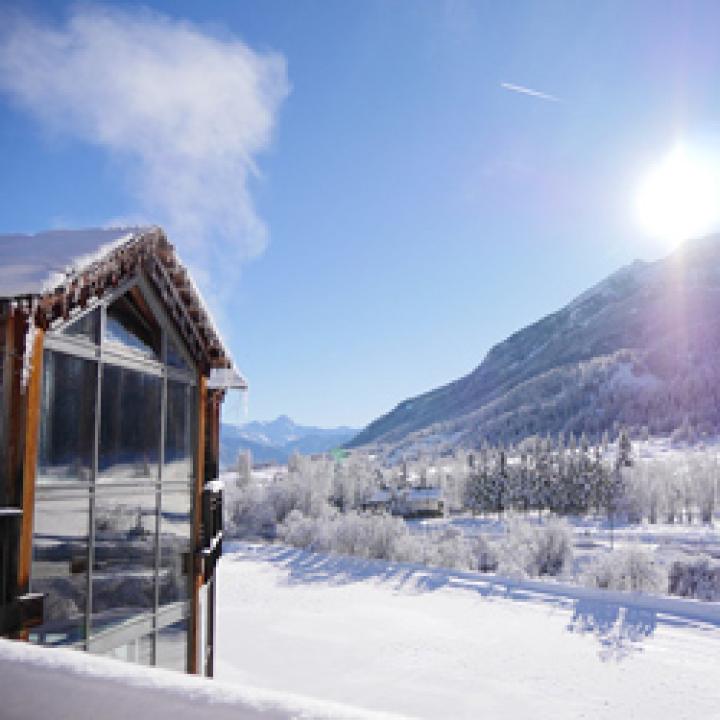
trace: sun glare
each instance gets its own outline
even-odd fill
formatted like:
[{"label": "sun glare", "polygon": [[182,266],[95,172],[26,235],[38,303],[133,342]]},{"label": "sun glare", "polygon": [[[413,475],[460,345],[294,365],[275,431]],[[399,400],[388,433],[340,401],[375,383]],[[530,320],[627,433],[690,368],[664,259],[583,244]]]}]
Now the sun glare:
[{"label": "sun glare", "polygon": [[678,145],[660,163],[650,170],[640,185],[636,199],[637,220],[648,234],[672,246],[682,240],[710,233],[720,222],[720,170],[709,159]]}]

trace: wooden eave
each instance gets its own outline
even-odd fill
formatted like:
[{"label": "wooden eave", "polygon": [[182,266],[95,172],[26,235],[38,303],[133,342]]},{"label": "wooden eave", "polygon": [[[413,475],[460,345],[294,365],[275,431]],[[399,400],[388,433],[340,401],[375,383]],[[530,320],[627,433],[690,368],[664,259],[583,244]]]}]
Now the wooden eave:
[{"label": "wooden eave", "polygon": [[65,283],[38,296],[26,296],[14,298],[13,302],[26,312],[34,311],[34,319],[37,326],[45,330],[58,320],[68,320],[76,309],[84,308],[95,299],[100,299],[107,292],[131,277],[142,274],[154,288],[190,352],[204,373],[208,373],[211,368],[230,368],[232,363],[185,269],[177,259],[174,248],[160,227],[143,232],[97,261],[66,279]]}]

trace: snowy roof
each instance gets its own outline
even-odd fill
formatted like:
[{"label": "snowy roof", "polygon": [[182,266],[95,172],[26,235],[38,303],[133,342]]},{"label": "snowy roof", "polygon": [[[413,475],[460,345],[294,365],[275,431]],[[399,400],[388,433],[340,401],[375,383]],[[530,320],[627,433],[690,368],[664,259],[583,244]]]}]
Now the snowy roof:
[{"label": "snowy roof", "polygon": [[392,496],[390,492],[386,490],[376,490],[367,500],[368,503],[382,503],[391,502]]},{"label": "snowy roof", "polygon": [[25,234],[0,235],[0,298],[11,298],[30,295],[39,295],[62,284],[66,278],[105,256],[118,247],[132,240],[135,235],[150,229],[137,227],[131,228],[69,230],[56,230],[29,235]]},{"label": "snowy roof", "polygon": [[248,386],[245,377],[234,367],[229,368],[212,368],[207,387],[211,389],[223,389],[221,390],[238,389],[245,390]]},{"label": "snowy roof", "polygon": [[122,279],[142,272],[155,289],[191,352],[204,370],[216,368],[230,369],[234,372],[232,387],[247,387],[245,380],[237,371],[198,289],[161,228],[149,226],[102,229],[62,230],[44,232],[33,235],[0,235],[0,300],[10,300],[34,316],[35,324],[45,328],[59,318],[67,319],[75,308],[82,307],[118,284]]},{"label": "snowy roof", "polygon": [[417,500],[442,499],[442,489],[435,487],[431,487],[429,488],[411,488],[407,496],[409,500]]}]

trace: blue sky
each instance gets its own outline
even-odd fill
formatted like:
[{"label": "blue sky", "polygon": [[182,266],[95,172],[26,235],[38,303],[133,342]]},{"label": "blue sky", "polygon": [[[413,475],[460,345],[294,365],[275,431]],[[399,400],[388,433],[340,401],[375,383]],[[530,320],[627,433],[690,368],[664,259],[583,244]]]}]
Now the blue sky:
[{"label": "blue sky", "polygon": [[[720,48],[718,3],[484,3],[403,1],[369,2],[216,2],[117,3],[124,16],[157,25],[159,14],[221,44],[242,41],[254,52],[284,62],[286,86],[281,81],[252,151],[252,166],[236,189],[248,192],[238,231],[260,219],[263,238],[250,249],[228,251],[224,234],[210,231],[200,247],[178,233],[180,250],[186,242],[235,358],[251,381],[248,419],[268,419],[283,412],[306,424],[362,426],[409,396],[450,381],[473,369],[492,345],[523,326],[556,309],[624,263],[665,255],[669,245],[645,236],[632,214],[633,195],[643,174],[680,139],[696,148],[716,148],[720,139]],[[0,77],[0,216],[4,232],[102,224],[113,218],[154,218],[138,192],[131,148],[83,136],[83,121],[72,115],[73,128],[43,114],[37,98],[23,103]],[[43,27],[65,28],[69,17],[94,6],[16,1],[13,13]],[[530,87],[560,99],[551,101],[503,89],[502,82]],[[67,99],[48,89],[60,112],[69,112]],[[157,200],[160,222],[169,205]],[[237,407],[229,407],[229,419],[241,419]]]}]

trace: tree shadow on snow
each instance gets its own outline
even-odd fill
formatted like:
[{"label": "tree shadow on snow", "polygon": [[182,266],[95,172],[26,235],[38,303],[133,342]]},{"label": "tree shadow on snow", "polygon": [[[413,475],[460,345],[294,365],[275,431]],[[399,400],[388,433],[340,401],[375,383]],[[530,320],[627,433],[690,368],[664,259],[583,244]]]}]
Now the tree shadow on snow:
[{"label": "tree shadow on snow", "polygon": [[[600,646],[598,656],[603,661],[620,661],[641,650],[643,643],[653,635],[659,623],[677,627],[693,627],[717,632],[720,621],[704,616],[700,608],[698,616],[675,614],[667,609],[657,610],[651,606],[656,600],[647,596],[628,596],[626,602],[623,594],[543,580],[518,580],[486,574],[450,570],[419,565],[314,553],[305,550],[278,545],[240,545],[226,548],[223,561],[261,560],[283,568],[287,573],[286,584],[320,584],[338,586],[370,581],[386,585],[396,592],[415,593],[435,592],[444,588],[460,589],[475,593],[485,601],[508,600],[546,606],[551,612],[560,611],[573,613],[565,629],[574,634],[595,636]],[[610,598],[601,597],[607,592]]]},{"label": "tree shadow on snow", "polygon": [[572,619],[566,628],[571,632],[582,634],[593,634],[600,644],[599,656],[602,661],[614,660],[619,661],[631,654],[642,650],[642,641],[653,634],[658,624],[657,611],[595,600],[581,599],[576,601]]}]

